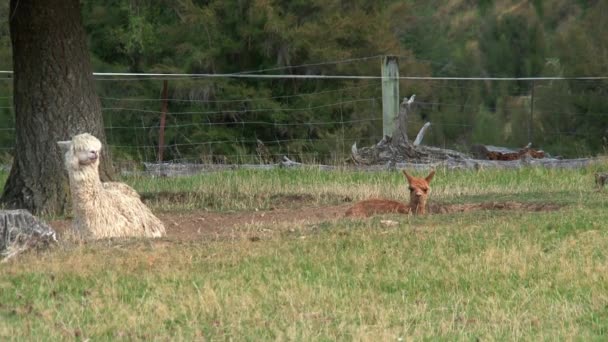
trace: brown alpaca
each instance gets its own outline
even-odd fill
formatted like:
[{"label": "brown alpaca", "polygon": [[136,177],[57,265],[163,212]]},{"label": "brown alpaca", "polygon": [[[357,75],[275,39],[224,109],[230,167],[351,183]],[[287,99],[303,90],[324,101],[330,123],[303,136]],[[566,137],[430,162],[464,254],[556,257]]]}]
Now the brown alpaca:
[{"label": "brown alpaca", "polygon": [[361,201],[357,203],[346,211],[345,216],[360,217],[368,217],[376,214],[391,213],[401,213],[408,214],[410,213],[422,215],[426,214],[426,204],[430,190],[429,185],[436,171],[432,170],[426,178],[413,177],[403,170],[403,172],[409,184],[410,198],[409,205],[398,201],[386,199],[372,199]]}]

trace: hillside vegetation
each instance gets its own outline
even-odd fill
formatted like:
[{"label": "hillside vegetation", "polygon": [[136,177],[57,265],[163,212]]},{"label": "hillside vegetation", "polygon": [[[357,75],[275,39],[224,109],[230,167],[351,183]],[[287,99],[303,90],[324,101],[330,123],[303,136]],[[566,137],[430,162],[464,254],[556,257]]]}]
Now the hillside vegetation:
[{"label": "hillside vegetation", "polygon": [[[256,71],[267,74],[380,75],[380,56],[390,54],[399,56],[401,76],[474,76],[511,77],[560,76],[608,76],[608,20],[608,3],[604,1],[528,1],[488,0],[473,2],[463,0],[437,1],[334,1],[219,1],[161,1],[83,1],[83,11],[95,72],[235,73]],[[272,153],[287,154],[298,160],[341,161],[354,141],[367,146],[381,139],[380,80],[321,80],[210,78],[169,80],[169,109],[166,159],[246,161],[255,153],[255,139],[264,140]],[[425,120],[435,123],[426,140],[428,144],[466,149],[472,142],[520,147],[530,142],[554,155],[577,156],[603,153],[608,145],[606,80],[524,81],[403,81],[400,85],[402,96],[417,94],[418,103],[409,128],[413,135]],[[161,80],[106,79],[98,81],[109,139],[117,158],[154,160],[158,136]],[[8,4],[0,4],[0,70],[11,69]],[[0,80],[0,128],[13,127],[10,80]],[[0,138],[2,148],[13,144],[9,129]]]}]

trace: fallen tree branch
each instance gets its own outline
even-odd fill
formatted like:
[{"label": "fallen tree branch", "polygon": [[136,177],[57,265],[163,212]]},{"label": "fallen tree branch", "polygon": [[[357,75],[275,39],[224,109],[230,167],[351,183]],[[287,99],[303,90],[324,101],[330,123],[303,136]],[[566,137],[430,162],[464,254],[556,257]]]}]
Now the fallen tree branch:
[{"label": "fallen tree branch", "polygon": [[432,123],[429,122],[425,123],[418,133],[413,145],[416,146],[420,145],[424,137],[425,133],[427,130],[431,125],[431,124]]}]

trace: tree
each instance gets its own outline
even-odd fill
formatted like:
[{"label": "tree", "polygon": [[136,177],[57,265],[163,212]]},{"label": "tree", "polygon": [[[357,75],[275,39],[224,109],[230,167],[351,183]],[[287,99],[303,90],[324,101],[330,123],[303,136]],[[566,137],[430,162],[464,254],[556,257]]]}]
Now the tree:
[{"label": "tree", "polygon": [[[9,207],[27,209],[36,214],[60,214],[65,212],[69,198],[69,189],[66,172],[63,165],[63,157],[56,141],[65,140],[78,133],[89,132],[105,143],[105,136],[100,102],[95,91],[79,0],[52,0],[46,1],[10,0],[9,22],[13,56],[16,141],[13,164],[0,202]],[[111,161],[107,154],[102,159],[100,170],[102,180],[108,180],[112,174]]]}]

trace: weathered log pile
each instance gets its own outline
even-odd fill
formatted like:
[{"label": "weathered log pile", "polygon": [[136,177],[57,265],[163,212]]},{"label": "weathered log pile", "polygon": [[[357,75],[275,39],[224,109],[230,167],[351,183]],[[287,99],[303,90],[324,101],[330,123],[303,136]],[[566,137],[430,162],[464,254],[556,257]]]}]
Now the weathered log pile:
[{"label": "weathered log pile", "polygon": [[[397,152],[400,157],[394,158],[384,152],[371,151],[367,148],[357,149],[357,155],[352,157],[350,164],[334,165],[305,164],[293,161],[284,156],[282,162],[271,164],[175,164],[166,163],[160,164],[144,163],[145,170],[141,173],[149,176],[158,177],[175,177],[241,169],[268,170],[279,168],[301,168],[316,169],[324,171],[335,170],[370,171],[375,171],[399,169],[410,169],[426,173],[430,169],[446,168],[451,169],[474,169],[478,170],[495,168],[502,169],[515,169],[523,167],[566,168],[580,168],[599,163],[606,163],[606,160],[591,158],[565,159],[545,158],[541,159],[525,158],[508,161],[467,158],[460,157],[458,153],[454,154],[443,155],[433,152],[436,148],[422,146],[423,151],[433,151],[427,154],[419,151],[414,152],[423,157],[418,159],[407,159],[403,157],[407,153]],[[374,155],[378,153],[374,160],[379,161],[375,165],[366,155]],[[122,171],[126,175],[132,175],[134,171]]]},{"label": "weathered log pile", "polygon": [[413,143],[408,139],[407,132],[407,125],[409,112],[412,108],[415,98],[414,94],[408,99],[407,97],[403,99],[396,121],[396,126],[392,137],[386,136],[376,145],[369,147],[357,148],[356,141],[351,148],[351,156],[355,164],[360,165],[374,165],[383,164],[394,165],[400,163],[418,163],[425,164],[442,161],[459,163],[471,158],[463,153],[457,151],[426,146],[421,145],[424,135],[431,126],[430,122],[425,123],[417,135]]},{"label": "weathered log pile", "polygon": [[482,159],[504,161],[513,161],[527,158],[542,159],[548,156],[544,151],[531,148],[531,143],[529,145],[516,151],[505,148],[488,145],[474,145],[471,149],[476,158]]},{"label": "weathered log pile", "polygon": [[544,151],[531,148],[531,144],[519,150],[513,150],[502,147],[486,145],[474,145],[471,149],[471,155],[452,150],[420,145],[425,133],[430,126],[428,122],[423,126],[413,143],[410,142],[405,131],[407,120],[409,106],[404,99],[397,119],[398,123],[393,139],[385,137],[377,144],[371,147],[357,148],[356,143],[352,145],[351,154],[354,164],[361,166],[386,165],[390,168],[407,166],[416,168],[433,167],[445,167],[449,169],[460,168],[472,168],[476,169],[489,168],[518,168],[524,166],[534,166],[568,168],[574,168],[586,166],[597,161],[597,160],[587,158],[564,160],[549,157]]},{"label": "weathered log pile", "polygon": [[[352,159],[356,165],[386,165],[390,168],[401,168],[405,167],[418,169],[437,168],[444,167],[448,169],[473,169],[496,168],[506,169],[519,168],[526,166],[552,168],[580,168],[599,163],[605,163],[606,159],[598,158],[587,158],[565,159],[552,157],[543,151],[531,148],[531,144],[518,150],[488,145],[472,145],[470,155],[452,150],[413,144],[406,141],[397,145],[391,142],[390,138],[386,137],[374,146],[358,149],[355,143],[352,148]],[[595,182],[601,187],[608,177],[600,174]]]},{"label": "weathered log pile", "polygon": [[[516,151],[500,147],[485,145],[474,145],[471,150],[472,156],[453,150],[424,146],[421,143],[425,133],[431,125],[428,121],[422,128],[413,143],[408,140],[406,129],[407,117],[413,101],[406,101],[407,97],[401,104],[400,110],[397,120],[397,125],[392,139],[387,136],[374,146],[361,148],[357,148],[356,143],[351,148],[352,159],[356,165],[371,165],[384,164],[395,165],[400,163],[433,164],[450,168],[479,168],[487,166],[508,167],[530,165],[532,160],[543,160],[543,166],[547,155],[542,151],[531,148],[531,144]],[[555,165],[556,159],[546,160],[547,165]],[[514,162],[504,166],[492,162]],[[581,165],[580,161],[578,160],[572,165]]]},{"label": "weathered log pile", "polygon": [[429,163],[441,161],[451,161],[456,162],[471,159],[467,155],[457,151],[407,143],[403,143],[396,145],[391,143],[390,137],[385,137],[376,145],[369,147],[357,148],[356,143],[351,147],[351,155],[354,162],[359,165],[371,165],[392,163],[392,164],[409,162],[424,163]]}]

